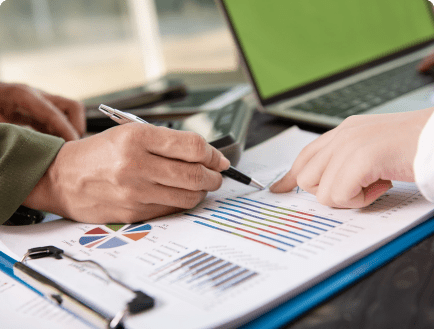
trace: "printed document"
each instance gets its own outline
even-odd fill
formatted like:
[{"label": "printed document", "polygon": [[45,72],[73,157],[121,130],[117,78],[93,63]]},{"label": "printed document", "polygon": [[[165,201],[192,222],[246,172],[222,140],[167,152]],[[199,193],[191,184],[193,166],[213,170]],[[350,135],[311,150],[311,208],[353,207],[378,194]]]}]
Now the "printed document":
[{"label": "printed document", "polygon": [[[0,271],[0,305],[1,313],[0,318],[1,328],[11,328],[54,329],[63,328],[86,329],[90,329],[90,327],[81,322],[73,315],[47,301],[35,292],[18,281],[4,273]],[[0,251],[8,255],[10,252],[0,241]]]},{"label": "printed document", "polygon": [[[272,194],[266,189],[261,191],[226,178],[221,189],[208,195],[205,201],[194,209],[142,223],[128,224],[90,225],[62,219],[26,227],[0,227],[0,238],[14,254],[22,256],[29,248],[52,245],[79,259],[91,259],[104,265],[116,278],[154,297],[156,306],[142,314],[126,318],[126,328],[203,328],[236,327],[254,318],[312,286],[402,234],[431,216],[434,206],[424,199],[413,183],[393,182],[394,187],[367,208],[355,210],[335,209],[320,205],[315,197],[298,188],[286,194]],[[113,286],[98,269],[62,260],[50,259],[29,260],[28,265],[78,293],[115,315],[131,297]],[[294,127],[244,153],[238,168],[268,186],[285,174],[303,147],[319,136]]]}]

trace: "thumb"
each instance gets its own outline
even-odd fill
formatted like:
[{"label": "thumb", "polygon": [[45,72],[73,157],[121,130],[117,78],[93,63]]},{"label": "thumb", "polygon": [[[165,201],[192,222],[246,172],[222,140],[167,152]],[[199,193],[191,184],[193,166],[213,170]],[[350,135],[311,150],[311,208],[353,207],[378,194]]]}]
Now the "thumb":
[{"label": "thumb", "polygon": [[359,193],[344,204],[336,205],[337,207],[342,208],[362,208],[370,205],[371,204],[382,195],[388,191],[389,189],[393,187],[391,180],[382,180],[380,179],[366,187],[361,189]]}]

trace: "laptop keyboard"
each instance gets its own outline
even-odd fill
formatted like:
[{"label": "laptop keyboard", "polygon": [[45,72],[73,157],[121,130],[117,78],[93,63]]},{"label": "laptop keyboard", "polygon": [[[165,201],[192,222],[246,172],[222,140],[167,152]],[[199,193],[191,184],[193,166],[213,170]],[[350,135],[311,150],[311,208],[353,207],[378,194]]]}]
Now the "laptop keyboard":
[{"label": "laptop keyboard", "polygon": [[319,97],[291,107],[291,109],[295,109],[312,113],[318,113],[343,118],[366,111],[414,90],[433,82],[433,78],[429,75],[423,75],[419,73],[416,68],[419,61],[413,62],[350,85]]}]

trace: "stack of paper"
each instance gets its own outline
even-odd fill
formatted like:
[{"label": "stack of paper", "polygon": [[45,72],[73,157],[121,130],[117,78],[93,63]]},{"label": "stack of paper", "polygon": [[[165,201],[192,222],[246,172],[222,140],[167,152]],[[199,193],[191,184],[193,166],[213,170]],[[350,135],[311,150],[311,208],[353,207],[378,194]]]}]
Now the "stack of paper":
[{"label": "stack of paper", "polygon": [[[390,241],[429,217],[434,207],[422,197],[414,184],[394,182],[394,188],[369,207],[359,210],[333,209],[320,205],[312,195],[298,189],[286,194],[272,194],[266,188],[263,192],[225,178],[222,189],[209,195],[207,199],[195,209],[144,223],[125,225],[93,225],[60,220],[28,227],[1,227],[0,234],[2,241],[15,255],[22,255],[30,248],[52,244],[79,259],[92,259],[102,264],[117,278],[155,297],[157,306],[143,314],[126,318],[126,328],[207,328],[239,325],[303,291]],[[65,260],[41,259],[29,262],[30,266],[96,303],[114,315],[130,297],[113,290],[112,285],[97,269],[74,264]],[[269,185],[288,171],[301,149],[318,136],[292,127],[287,131],[245,153],[238,168]]]}]

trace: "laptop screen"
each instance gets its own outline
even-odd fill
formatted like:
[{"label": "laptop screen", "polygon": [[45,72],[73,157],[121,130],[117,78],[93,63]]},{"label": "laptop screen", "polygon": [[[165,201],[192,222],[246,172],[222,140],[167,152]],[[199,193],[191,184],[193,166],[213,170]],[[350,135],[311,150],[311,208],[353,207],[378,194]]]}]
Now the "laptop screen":
[{"label": "laptop screen", "polygon": [[296,0],[269,1],[259,0],[221,0],[226,13],[260,97],[264,103],[282,94],[296,95],[314,89],[331,81],[330,77],[342,77],[362,66],[393,54],[407,51],[434,39],[434,24],[430,5],[427,0]]}]

